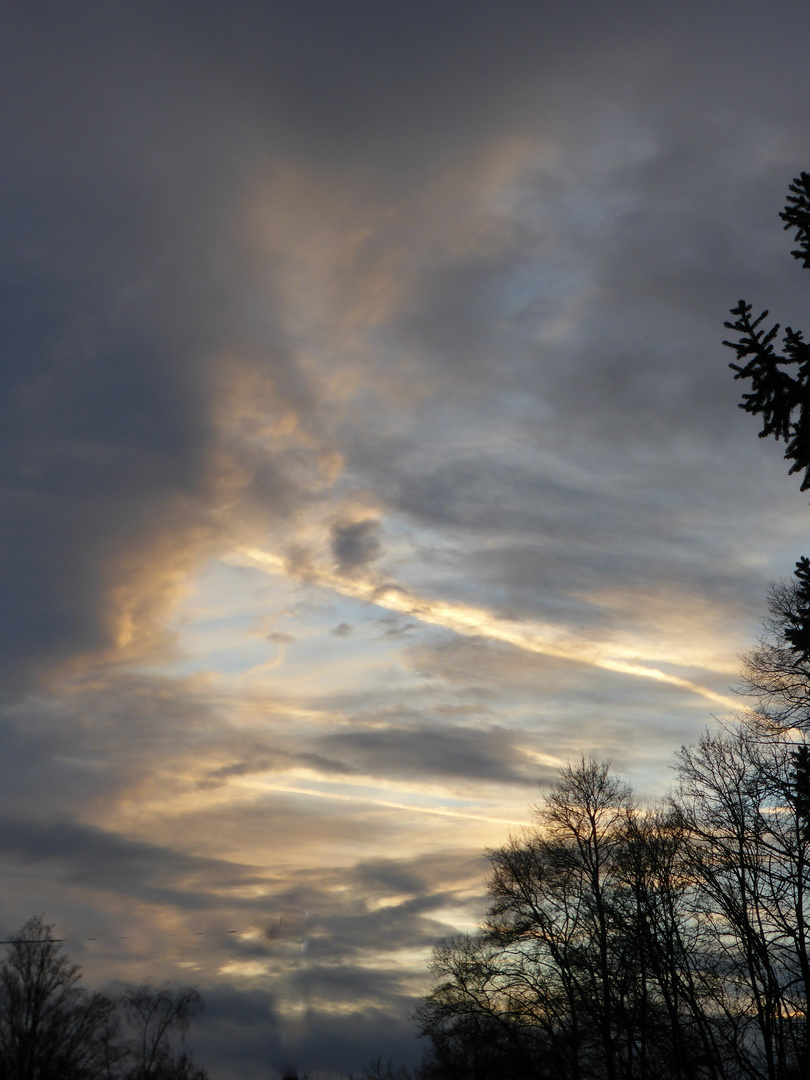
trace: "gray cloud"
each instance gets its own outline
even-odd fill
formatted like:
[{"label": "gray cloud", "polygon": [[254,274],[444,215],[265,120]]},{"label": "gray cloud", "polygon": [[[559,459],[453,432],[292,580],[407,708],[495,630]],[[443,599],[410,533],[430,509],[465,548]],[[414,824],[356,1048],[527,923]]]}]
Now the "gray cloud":
[{"label": "gray cloud", "polygon": [[373,519],[364,519],[359,521],[333,524],[331,531],[331,548],[333,557],[340,571],[344,573],[350,573],[369,563],[379,556],[381,547],[379,522]]},{"label": "gray cloud", "polygon": [[[774,235],[765,236],[765,206],[779,203],[804,131],[796,87],[789,92],[763,70],[742,89],[733,76],[736,52],[715,37],[698,49],[684,22],[649,11],[630,36],[620,14],[591,13],[583,25],[558,11],[446,4],[423,15],[359,5],[337,19],[326,4],[304,13],[297,5],[247,6],[236,16],[211,3],[180,14],[149,5],[140,12],[64,19],[53,7],[46,35],[24,9],[6,13],[4,70],[16,111],[6,119],[8,219],[14,226],[0,280],[7,362],[4,402],[3,660],[20,674],[38,659],[60,659],[109,644],[118,612],[111,609],[109,578],[139,554],[170,543],[196,557],[201,534],[216,543],[211,386],[212,357],[239,339],[254,346],[248,262],[229,232],[229,201],[240,193],[249,169],[268,151],[335,168],[362,161],[383,197],[466,147],[479,146],[509,119],[515,132],[569,140],[563,174],[542,178],[524,196],[566,227],[507,232],[485,255],[447,257],[425,270],[393,332],[435,367],[450,364],[450,393],[475,381],[528,388],[553,409],[552,428],[579,429],[568,449],[689,432],[712,445],[720,437],[742,447],[749,437],[717,403],[726,392],[721,369],[702,362],[717,319],[745,284],[787,296],[789,314],[799,294]],[[592,278],[584,336],[533,366],[528,346],[504,354],[489,336],[504,323],[498,299],[517,265],[530,278],[539,251],[549,265],[585,263]],[[279,513],[301,494],[283,461],[241,459],[252,471],[249,493]],[[261,342],[263,361],[306,418],[318,409],[282,333],[275,329],[272,356]],[[335,557],[345,570],[361,565],[377,553],[368,524],[335,533]],[[540,281],[513,320],[545,326],[556,304]],[[608,135],[601,140],[586,118],[598,80]],[[690,80],[680,88],[680,117],[659,115],[688,59]],[[569,204],[599,190],[606,210],[596,221]],[[428,507],[431,493],[417,487],[410,501]],[[797,34],[782,35],[786,65]],[[758,40],[757,19],[738,29]],[[781,134],[766,135],[777,107]],[[537,109],[555,85],[557,105]],[[589,70],[580,85],[563,73]],[[269,305],[262,334],[277,316]],[[34,72],[48,71],[48,92]],[[785,14],[773,13],[775,35]]]},{"label": "gray cloud", "polygon": [[212,1075],[221,1076],[229,1080],[248,1080],[267,1069],[269,1061],[276,1067],[284,1067],[284,1025],[274,1006],[273,997],[266,991],[242,988],[219,980],[206,989],[204,1021],[192,1031],[192,1043],[197,1060],[208,1068]]},{"label": "gray cloud", "polygon": [[247,776],[260,773],[281,771],[296,766],[302,766],[328,776],[332,775],[345,776],[357,773],[357,769],[340,761],[316,753],[306,752],[292,752],[277,748],[273,749],[258,745],[248,759],[234,762],[210,770],[199,783],[200,788],[217,786],[231,777]]},{"label": "gray cloud", "polygon": [[[566,175],[539,173],[523,199],[531,220],[533,203],[557,226],[505,230],[485,254],[449,255],[424,269],[392,333],[448,377],[448,394],[479,388],[519,386],[551,408],[551,430],[577,430],[565,454],[636,440],[689,437],[747,448],[750,434],[734,424],[721,367],[702,362],[718,317],[746,283],[788,296],[788,314],[799,296],[774,234],[766,237],[764,206],[779,202],[803,128],[795,92],[780,99],[773,79],[749,87],[738,107],[754,107],[756,139],[778,100],[783,135],[757,154],[730,115],[733,52],[717,40],[695,55],[694,37],[663,15],[648,14],[631,43],[620,17],[593,14],[576,32],[563,12],[446,4],[422,18],[365,7],[336,20],[325,6],[307,15],[294,5],[245,8],[238,18],[211,4],[180,15],[149,6],[150,17],[109,11],[100,21],[51,14],[47,35],[24,10],[6,13],[4,70],[17,113],[6,120],[8,214],[13,229],[0,277],[5,341],[3,571],[2,657],[18,679],[37,661],[59,660],[111,644],[119,618],[110,579],[133,573],[159,609],[171,582],[149,580],[142,563],[172,545],[179,558],[167,576],[218,543],[215,459],[223,448],[212,422],[213,357],[238,341],[251,347],[306,422],[316,422],[317,405],[268,303],[257,343],[250,264],[229,230],[230,204],[263,151],[289,153],[321,167],[363,160],[382,198],[465,147],[480,146],[510,118],[516,131],[560,139],[570,127]],[[585,266],[592,278],[584,334],[571,345],[537,351],[519,340],[526,322],[542,329],[554,315],[556,286],[538,273],[538,262]],[[283,515],[304,494],[284,459],[250,458],[244,443],[238,460],[250,473],[248,498]],[[445,464],[450,485],[441,490],[441,472],[416,470],[402,504],[423,516],[433,510],[450,520],[466,485],[464,462]],[[335,527],[334,555],[344,571],[363,565],[379,553],[370,522]],[[689,125],[655,115],[688,54],[691,77],[682,97]],[[597,77],[602,99],[617,101],[606,141],[587,128],[586,105]],[[517,269],[527,281],[538,280],[507,325],[499,299]],[[568,207],[598,190],[607,210],[596,222]],[[491,495],[472,503],[481,522],[510,509]],[[718,144],[716,120],[699,95],[712,95],[728,115]],[[592,73],[580,87],[563,77],[572,56]],[[535,107],[553,85],[567,86],[554,109]],[[517,331],[510,351],[490,337],[506,325]],[[590,175],[582,169],[588,153],[609,155]],[[752,226],[768,264],[752,259]],[[640,86],[647,113],[631,119]],[[481,399],[491,420],[498,405],[486,392]],[[32,72],[49,71],[49,93]],[[754,450],[744,456],[761,473]]]},{"label": "gray cloud", "polygon": [[429,893],[442,892],[473,882],[477,888],[482,880],[482,871],[487,864],[483,854],[452,853],[444,851],[438,854],[429,854],[406,858],[380,858],[364,860],[355,864],[351,874],[363,896],[374,897],[403,894],[414,896],[423,896]]},{"label": "gray cloud", "polygon": [[227,861],[195,857],[163,846],[136,841],[100,829],[63,819],[41,821],[4,818],[0,823],[0,850],[3,856],[29,864],[55,863],[62,868],[66,881],[115,892],[127,897],[194,910],[210,909],[215,906],[209,890],[226,887],[235,888],[263,882],[265,878],[251,869]]},{"label": "gray cloud", "polygon": [[348,757],[356,766],[372,772],[392,775],[425,776],[441,775],[484,779],[507,783],[529,783],[536,782],[527,762],[515,745],[515,733],[505,728],[493,727],[482,729],[469,727],[419,723],[405,728],[392,723],[386,727],[340,732],[319,739],[319,745],[329,752]]}]

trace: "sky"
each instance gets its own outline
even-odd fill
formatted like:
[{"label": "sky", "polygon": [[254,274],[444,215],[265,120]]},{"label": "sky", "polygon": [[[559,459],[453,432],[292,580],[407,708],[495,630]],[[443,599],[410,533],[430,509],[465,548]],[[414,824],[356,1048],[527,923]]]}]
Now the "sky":
[{"label": "sky", "polygon": [[442,936],[474,928],[485,907],[486,851],[520,832],[565,761],[596,752],[647,800],[667,791],[674,751],[745,705],[733,688],[766,611],[768,587],[809,551],[810,510],[776,443],[757,440],[757,421],[740,410],[722,323],[741,296],[783,324],[806,325],[809,282],[778,219],[791,178],[810,166],[810,10],[804,2],[663,4],[466,0],[172,0],[106,4],[11,0],[0,8],[1,384],[0,407],[0,928],[5,938],[33,914],[44,914],[93,988],[149,979],[199,984],[208,1005],[193,1046],[214,1080],[265,1080],[293,1067],[335,1077],[379,1055],[412,1064],[422,1053],[409,1015],[429,984],[429,952]]}]

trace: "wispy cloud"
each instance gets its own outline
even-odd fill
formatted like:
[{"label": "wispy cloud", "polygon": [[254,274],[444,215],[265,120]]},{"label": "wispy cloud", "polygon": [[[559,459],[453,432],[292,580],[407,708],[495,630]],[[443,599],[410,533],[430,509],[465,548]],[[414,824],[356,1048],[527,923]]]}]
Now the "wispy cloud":
[{"label": "wispy cloud", "polygon": [[[515,621],[483,608],[415,595],[396,583],[350,579],[321,570],[309,570],[309,580],[338,593],[468,637],[485,637],[525,651],[635,677],[658,681],[699,696],[730,710],[739,710],[740,701],[698,683],[647,664],[641,648],[574,636],[565,628],[546,623]],[[285,574],[289,566],[281,556],[254,548],[247,548],[237,555],[228,556],[232,561],[242,558],[273,573]],[[683,661],[680,657],[674,655],[667,658],[672,665]]]}]

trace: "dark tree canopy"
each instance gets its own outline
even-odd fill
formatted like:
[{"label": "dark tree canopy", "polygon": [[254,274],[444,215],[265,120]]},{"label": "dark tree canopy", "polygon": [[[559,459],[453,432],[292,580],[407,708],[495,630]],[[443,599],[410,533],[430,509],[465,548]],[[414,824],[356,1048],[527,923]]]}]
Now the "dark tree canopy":
[{"label": "dark tree canopy", "polygon": [[[751,392],[743,394],[739,407],[752,414],[761,416],[763,423],[760,438],[771,436],[786,443],[785,458],[792,463],[788,473],[803,473],[801,491],[810,490],[810,345],[804,341],[802,332],[786,326],[781,342],[783,351],[779,354],[774,345],[781,326],[777,323],[767,328],[768,309],[753,318],[752,305],[741,299],[731,313],[736,319],[723,325],[738,335],[735,341],[724,340],[725,345],[735,350],[738,362],[730,364],[736,379],[751,380]],[[794,229],[797,246],[791,254],[810,270],[810,173],[803,172],[790,185],[785,209],[780,214],[785,230]],[[787,646],[804,660],[810,659],[810,560],[803,558],[796,564],[795,575],[798,585],[793,594],[792,620],[784,627]]]},{"label": "dark tree canopy", "polygon": [[[774,344],[780,329],[778,322],[768,328],[764,323],[769,313],[767,309],[754,319],[751,304],[741,300],[731,313],[736,319],[723,325],[739,335],[736,341],[724,341],[725,345],[735,350],[738,362],[730,365],[735,372],[735,379],[751,379],[751,393],[744,393],[740,408],[764,419],[760,438],[771,436],[786,443],[785,458],[792,462],[790,473],[804,472],[801,490],[810,490],[810,346],[804,341],[802,332],[786,327],[782,339],[783,352],[777,353]],[[810,174],[803,172],[790,185],[786,208],[780,215],[787,229],[794,229],[798,246],[791,254],[810,270]]]}]

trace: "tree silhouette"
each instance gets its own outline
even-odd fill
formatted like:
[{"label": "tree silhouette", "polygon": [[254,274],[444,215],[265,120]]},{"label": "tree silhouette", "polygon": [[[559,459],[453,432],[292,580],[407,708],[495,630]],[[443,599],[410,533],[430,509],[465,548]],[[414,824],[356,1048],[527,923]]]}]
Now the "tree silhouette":
[{"label": "tree silhouette", "polygon": [[810,787],[810,752],[771,717],[756,710],[732,725],[708,733],[678,755],[676,788],[660,807],[642,808],[604,762],[586,758],[565,768],[536,813],[536,826],[491,853],[488,912],[480,932],[446,940],[433,954],[434,987],[417,1013],[422,1033],[431,1043],[419,1080],[805,1080],[810,1073],[810,842],[806,816]]},{"label": "tree silhouette", "polygon": [[[771,436],[786,443],[785,458],[792,462],[790,473],[804,472],[800,490],[810,489],[810,346],[804,341],[802,332],[786,327],[782,340],[783,352],[778,354],[773,345],[781,327],[778,323],[766,328],[763,324],[769,313],[766,308],[757,318],[752,317],[752,305],[742,300],[730,312],[736,319],[723,325],[739,335],[736,341],[724,341],[725,345],[736,351],[738,363],[730,363],[737,379],[751,379],[751,393],[744,393],[741,409],[764,418],[760,438]],[[792,253],[806,269],[810,268],[810,174],[803,172],[790,185],[785,210],[780,213],[785,229],[794,229],[798,246]],[[796,366],[795,374],[784,369]]]},{"label": "tree silhouette", "polygon": [[[724,340],[723,344],[735,350],[738,362],[730,364],[736,379],[751,379],[751,392],[743,394],[739,407],[754,415],[761,415],[763,422],[760,438],[771,436],[786,443],[785,458],[792,463],[788,473],[803,472],[801,491],[810,490],[810,345],[804,341],[802,332],[786,326],[782,339],[783,352],[777,353],[774,344],[780,329],[779,323],[767,327],[765,323],[769,313],[767,309],[754,318],[752,305],[741,299],[731,313],[736,318],[723,324],[738,335],[735,341]],[[779,214],[786,230],[794,229],[797,246],[791,254],[810,270],[810,173],[802,172],[790,185],[785,209]],[[790,648],[804,659],[810,658],[810,560],[804,557],[797,562],[795,571],[798,587],[794,594],[793,620],[785,628],[785,636]],[[792,374],[786,368],[795,369]]]},{"label": "tree silhouette", "polygon": [[698,931],[691,880],[685,865],[686,835],[678,817],[670,812],[641,812],[628,788],[612,775],[607,764],[591,758],[567,766],[536,813],[536,827],[489,854],[493,869],[488,888],[490,902],[484,926],[477,935],[452,938],[437,949],[432,966],[437,983],[418,1013],[422,1031],[432,1042],[422,1073],[426,1080],[487,1080],[494,1076],[518,1080],[685,1080],[716,1076],[721,1035],[706,1003],[714,999],[713,962]]},{"label": "tree silhouette", "polygon": [[62,944],[53,937],[52,928],[39,915],[30,919],[11,940],[8,957],[0,966],[0,1080],[208,1080],[206,1071],[197,1066],[183,1047],[178,1053],[169,1041],[175,1031],[183,1035],[194,1017],[203,1009],[202,999],[196,988],[143,985],[129,988],[117,999],[82,989],[80,969],[63,954]]},{"label": "tree silhouette", "polygon": [[194,1067],[189,1056],[184,1052],[176,1055],[171,1045],[171,1035],[178,1033],[183,1037],[192,1021],[203,1010],[203,999],[195,987],[174,988],[167,984],[158,987],[147,983],[128,989],[120,998],[126,1020],[135,1033],[130,1052],[135,1064],[127,1072],[127,1080],[173,1080],[188,1077],[192,1080],[203,1079],[204,1073]]},{"label": "tree silhouette", "polygon": [[30,919],[13,938],[7,959],[0,967],[0,1074],[4,1080],[85,1080],[104,1075],[111,1058],[110,1047],[117,1030],[115,1006],[111,999],[101,994],[91,994],[79,986],[81,972],[62,953],[62,945],[53,939],[52,928],[37,916]]}]

